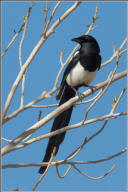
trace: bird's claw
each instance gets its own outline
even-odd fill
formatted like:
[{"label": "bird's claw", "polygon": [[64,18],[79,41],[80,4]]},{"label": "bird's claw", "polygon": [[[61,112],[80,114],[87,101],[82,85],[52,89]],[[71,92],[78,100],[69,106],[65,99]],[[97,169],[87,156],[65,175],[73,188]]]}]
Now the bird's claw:
[{"label": "bird's claw", "polygon": [[96,86],[88,86],[89,90],[90,88],[93,94],[96,88]]},{"label": "bird's claw", "polygon": [[81,100],[86,96],[84,94],[79,92],[73,87],[72,88],[79,98]]},{"label": "bird's claw", "polygon": [[77,94],[80,100],[84,99],[85,95],[83,93],[77,92]]}]

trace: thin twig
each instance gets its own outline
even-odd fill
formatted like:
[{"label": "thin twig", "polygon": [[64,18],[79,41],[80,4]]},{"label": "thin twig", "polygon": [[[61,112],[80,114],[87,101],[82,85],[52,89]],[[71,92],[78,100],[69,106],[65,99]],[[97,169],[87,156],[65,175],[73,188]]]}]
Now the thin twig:
[{"label": "thin twig", "polygon": [[[108,122],[109,118],[106,118],[106,119],[101,129],[94,134],[89,138],[88,137],[87,143],[95,137],[104,130],[105,127]],[[113,115],[114,112],[122,96],[123,96],[124,91],[124,89],[122,93],[121,91],[121,93],[118,100],[117,99],[117,103],[114,107],[113,105],[111,112],[110,110],[110,115]]]},{"label": "thin twig", "polygon": [[40,121],[42,113],[41,109],[39,112],[38,119],[38,121]]},{"label": "thin twig", "polygon": [[83,124],[85,120],[86,122],[87,116],[89,112],[92,108],[103,95],[105,94],[109,87],[111,83],[115,73],[118,67],[119,61],[120,56],[119,55],[120,53],[118,49],[117,56],[117,60],[116,65],[112,73],[111,71],[110,74],[113,74],[110,76],[109,74],[108,79],[109,80],[107,85],[100,95],[99,95],[89,107],[86,112],[85,115],[83,122]]},{"label": "thin twig", "polygon": [[9,143],[13,140],[11,140],[7,139],[3,137],[1,139]]},{"label": "thin twig", "polygon": [[60,63],[62,67],[63,65],[63,63],[62,58],[65,53],[66,52],[61,51],[60,54]]},{"label": "thin twig", "polygon": [[[7,117],[4,117],[4,112],[3,113],[3,117],[2,122],[4,123],[6,122],[17,115],[18,115],[18,113],[22,112],[22,111],[31,107],[33,107],[31,106],[38,102],[42,100],[43,100],[44,97],[40,97],[36,99],[26,106],[22,107],[22,108],[17,110]],[[69,57],[68,57],[66,61],[60,70],[55,81],[54,87],[49,93],[51,96],[57,89],[57,84],[60,76],[64,68],[64,67],[68,62],[71,58],[73,53],[74,52],[72,52]],[[119,49],[121,50],[125,44],[126,42],[127,41],[123,42]],[[6,106],[5,104],[5,108],[6,109]],[[86,35],[88,33],[87,31]],[[12,97],[11,94],[10,97]],[[5,110],[5,112],[7,111]]]},{"label": "thin twig", "polygon": [[[30,14],[33,4],[34,5],[32,2],[31,5],[29,9],[26,17],[24,17],[24,23],[25,23],[24,27],[24,31],[20,42],[19,49],[19,60],[20,66],[22,69],[23,64],[22,63],[22,48],[26,32],[27,28],[27,26]],[[24,92],[25,86],[26,74],[26,70],[25,72],[22,79],[21,94],[21,100],[20,107],[21,109],[24,105]]]},{"label": "thin twig", "polygon": [[57,104],[52,104],[50,105],[32,105],[31,108],[43,108],[56,107],[59,105]]},{"label": "thin twig", "polygon": [[83,124],[85,120],[86,122],[87,116],[89,112],[92,108],[103,95],[105,92],[104,93],[104,89],[103,87],[101,94],[97,95],[99,96],[97,97],[96,98],[94,101],[89,107],[86,111],[85,116],[83,122]]},{"label": "thin twig", "polygon": [[[74,103],[80,99],[78,98],[80,97],[76,96],[60,106],[52,112],[42,119],[36,123],[23,133],[19,135],[16,139],[14,139],[12,143],[9,144],[9,146],[5,146],[3,149],[3,154],[5,154],[15,148],[14,146],[16,145],[27,137],[32,134],[41,127],[49,121],[54,117],[55,117],[55,114],[58,115],[64,111],[65,110],[71,107],[73,104]],[[94,122],[105,118],[103,117],[96,119],[92,119],[89,121],[83,123],[83,122],[78,123],[72,126],[68,126],[68,129],[73,129],[71,128],[79,127],[86,124],[87,122],[89,123]],[[114,76],[113,79],[111,83],[120,78],[127,75],[127,71],[123,72]],[[95,91],[107,85],[108,85],[108,80],[105,81],[101,83],[96,85],[96,87]],[[66,127],[56,131],[55,132],[59,133],[67,130],[67,128]],[[84,95],[87,96],[91,94],[91,90],[87,90],[85,95],[85,92]],[[122,115],[122,113],[119,114]],[[112,117],[111,114],[110,117]],[[106,116],[105,117],[106,119]]]},{"label": "thin twig", "polygon": [[[7,113],[8,109],[10,106],[12,99],[17,88],[25,72],[29,66],[31,62],[32,61],[39,50],[40,48],[46,40],[51,34],[53,34],[54,31],[56,27],[72,13],[76,8],[80,5],[81,1],[77,2],[75,2],[61,17],[54,23],[48,31],[46,35],[46,38],[43,37],[43,35],[33,50],[30,54],[28,58],[20,71],[15,81],[12,86],[11,91],[10,91],[6,101],[2,115],[2,121],[3,121]],[[51,93],[53,93],[57,90],[52,90]]]},{"label": "thin twig", "polygon": [[44,10],[45,13],[44,20],[43,33],[44,33],[46,27],[47,21],[47,15],[50,8],[48,6],[48,1],[46,1],[46,8]]},{"label": "thin twig", "polygon": [[[95,137],[104,130],[105,127],[109,119],[106,119],[101,129],[94,134],[88,139],[86,137],[86,141],[82,144],[82,146],[83,144],[82,149],[86,143],[87,143]],[[125,89],[124,88],[120,95],[117,101],[110,112],[110,114],[114,114],[113,113],[117,106],[124,93],[126,89],[126,86]],[[115,155],[111,156],[108,158],[107,159],[107,160],[117,156],[121,154],[126,151],[126,149],[124,150],[119,153]],[[66,158],[64,161],[64,162],[70,159],[71,156],[73,158],[75,153],[74,152],[68,157],[70,158]],[[87,176],[87,175],[83,173],[75,166],[76,167],[72,166],[77,169],[77,171],[81,173],[83,175]],[[98,162],[100,162],[106,160],[106,159],[101,160],[97,161]],[[105,174],[105,176],[109,173],[111,172],[109,172]],[[75,151],[79,152],[79,150],[77,150]],[[95,178],[94,178],[92,179],[97,179]],[[101,178],[102,178],[104,177],[100,177]],[[98,176],[98,180],[99,178]]]},{"label": "thin twig", "polygon": [[[1,57],[3,57],[11,46],[19,35],[20,33],[24,28],[25,23],[24,22],[17,33],[16,32],[13,38],[12,39],[3,53],[2,53]],[[29,11],[29,16],[31,11],[31,10],[34,5],[34,3],[32,3],[29,8],[29,9],[28,13]]]},{"label": "thin twig", "polygon": [[85,137],[84,141],[80,147],[79,147],[67,157],[66,156],[65,161],[69,160],[73,158],[82,150],[86,143],[87,139],[87,137]]},{"label": "thin twig", "polygon": [[[87,143],[95,137],[104,130],[105,127],[109,119],[106,119],[101,129],[94,134],[88,139],[86,139],[86,141],[83,146],[82,149],[86,143]],[[86,174],[82,172],[73,164],[73,166],[78,172],[84,176],[88,177],[89,179],[93,179],[97,180],[102,178],[109,174],[113,169],[112,169],[104,175],[96,178],[95,177],[91,177]],[[121,93],[117,101],[113,106],[111,112],[110,110],[110,114],[114,114],[113,113],[115,110],[118,104],[126,89],[126,86]],[[118,67],[119,56],[118,54],[117,59],[117,65]],[[117,67],[113,70],[116,71]],[[73,156],[74,158],[75,154],[74,152]],[[80,150],[77,150],[77,154],[79,151]],[[72,154],[71,155],[72,157]]]},{"label": "thin twig", "polygon": [[[54,84],[53,91],[57,89],[57,85],[61,74],[64,69],[64,68],[69,62],[76,51],[78,49],[79,45],[80,44],[77,44],[72,51],[66,60],[61,67],[58,73]],[[92,18],[92,23],[89,28],[87,32],[84,34],[88,35],[93,29],[94,24],[96,20],[96,19],[93,20]],[[94,14],[93,18],[96,18],[97,16],[98,10],[98,6],[96,6],[95,14]]]},{"label": "thin twig", "polygon": [[[89,138],[87,139],[86,143],[87,143],[95,137],[104,130],[105,127],[108,122],[109,118],[106,118],[106,119],[101,129],[94,134]],[[126,89],[123,89],[123,90],[120,95],[119,98],[116,103],[112,108],[109,114],[112,115],[113,115],[116,108],[118,104],[124,93]]]},{"label": "thin twig", "polygon": [[21,100],[20,107],[21,109],[24,105],[24,95],[25,85],[26,75],[26,71],[25,74],[23,76],[21,90]]},{"label": "thin twig", "polygon": [[[49,20],[48,20],[47,24],[45,21],[45,24],[42,35],[45,37],[46,37],[46,33],[51,22],[54,16],[57,9],[61,3],[63,1],[58,1],[54,8]],[[48,8],[48,10],[49,10],[49,9]]]},{"label": "thin twig", "polygon": [[[24,27],[24,31],[20,42],[19,49],[19,62],[21,68],[23,64],[22,63],[22,50],[23,42],[25,37],[27,26],[28,21],[28,17],[26,17],[28,16],[24,17],[24,23],[25,23]],[[28,14],[27,13],[27,15],[28,15]]]},{"label": "thin twig", "polygon": [[21,31],[16,33],[10,42],[5,50],[2,54],[1,57],[3,57],[11,46],[14,42],[17,37],[18,37],[20,33],[23,29],[23,27]]},{"label": "thin twig", "polygon": [[115,110],[121,99],[123,95],[127,88],[127,86],[125,86],[125,87],[120,94],[119,98],[118,99],[113,105],[111,112],[111,114],[113,114]]},{"label": "thin twig", "polygon": [[51,155],[51,157],[48,163],[47,167],[45,171],[41,176],[34,186],[32,190],[32,191],[36,191],[35,190],[44,177],[46,174],[48,170],[51,165],[51,163],[53,159],[56,149],[56,148],[55,146]]},{"label": "thin twig", "polygon": [[92,16],[92,21],[91,25],[88,25],[89,29],[88,30],[86,33],[87,36],[92,30],[93,30],[97,27],[95,26],[94,28],[95,21],[100,17],[97,16],[98,12],[98,6],[96,6],[95,13],[93,17]]},{"label": "thin twig", "polygon": [[[79,147],[67,157],[64,161],[70,160],[71,159],[75,157],[83,148],[86,143],[87,139],[86,136],[84,140],[84,141],[80,147]],[[69,164],[67,169],[64,175],[62,177],[59,172],[58,166],[56,163],[56,169],[58,176],[58,177],[63,178],[66,176],[72,167],[73,166]]]},{"label": "thin twig", "polygon": [[92,98],[84,101],[78,102],[74,105],[76,105],[85,104],[91,102],[97,98],[98,96],[99,98],[99,94],[100,96],[104,88],[101,88],[97,94]]},{"label": "thin twig", "polygon": [[72,166],[73,166],[75,170],[76,170],[82,175],[88,178],[88,179],[97,180],[104,178],[106,176],[113,171],[116,166],[116,164],[114,164],[112,168],[107,172],[103,175],[98,177],[92,177],[86,174],[81,171],[80,172],[80,168],[79,170],[76,165],[73,164]]},{"label": "thin twig", "polygon": [[[95,164],[103,162],[108,161],[121,155],[127,151],[128,149],[128,148],[126,148],[117,153],[102,159],[97,160],[93,161],[70,161],[60,160],[55,162],[51,162],[51,166],[61,165],[65,164],[68,165],[77,164],[75,165],[79,164],[77,165],[81,164],[79,165],[84,164]],[[16,168],[29,167],[39,167],[43,165],[46,166],[48,165],[48,163],[44,163],[44,162],[42,163],[26,163],[14,164],[10,164],[2,165],[2,169],[12,168]]]},{"label": "thin twig", "polygon": [[105,66],[110,63],[116,58],[118,52],[119,50],[121,55],[128,49],[125,49],[122,53],[121,50],[127,42],[128,39],[126,38],[122,43],[118,49],[117,48],[117,52],[116,50],[115,52],[111,57],[110,59],[105,62],[101,65],[101,68]]},{"label": "thin twig", "polygon": [[[16,144],[22,142],[27,136],[25,134],[29,135],[33,134],[34,130],[30,130],[30,128],[28,133],[28,129],[27,131],[23,133],[14,140],[10,144],[5,146],[2,150],[1,152],[3,152],[0,154],[4,155],[12,151],[20,149],[25,147],[33,143],[41,140],[46,138],[54,136],[69,130],[81,127],[82,125],[83,127],[83,122],[82,122],[62,128],[59,130],[51,132],[47,134],[45,134],[36,138],[34,138],[24,143],[25,144],[18,145]],[[106,120],[104,119],[116,118],[120,116],[127,115],[127,113],[125,112],[121,112],[123,113],[110,114],[100,117],[99,117],[85,121],[84,124],[85,125],[96,122]],[[40,119],[39,123],[41,121]],[[91,137],[90,140],[92,139]]]},{"label": "thin twig", "polygon": [[56,171],[59,178],[64,178],[69,172],[72,167],[73,166],[69,164],[67,169],[64,174],[65,175],[60,175],[59,168],[58,170],[58,165],[56,163]]},{"label": "thin twig", "polygon": [[[93,98],[80,102],[75,103],[74,105],[76,105],[85,104],[93,101],[94,100],[101,94],[102,90],[102,88]],[[54,107],[58,107],[59,104],[52,104],[50,105],[31,105],[31,108],[45,108]]]}]

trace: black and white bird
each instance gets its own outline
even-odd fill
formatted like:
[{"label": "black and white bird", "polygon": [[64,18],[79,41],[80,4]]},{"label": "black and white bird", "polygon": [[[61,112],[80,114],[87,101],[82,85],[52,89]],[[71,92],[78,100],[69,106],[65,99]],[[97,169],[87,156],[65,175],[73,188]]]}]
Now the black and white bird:
[{"label": "black and white bird", "polygon": [[[80,44],[80,48],[74,55],[65,70],[61,83],[59,91],[56,97],[56,99],[60,99],[59,107],[61,105],[76,95],[78,89],[82,86],[91,87],[90,84],[93,80],[95,76],[97,71],[100,69],[101,63],[100,48],[95,38],[89,35],[85,35],[75,38],[71,40],[74,41]],[[62,133],[57,135],[49,138],[49,140],[43,162],[49,162],[50,159],[54,149],[55,149],[54,154],[55,156],[57,153],[60,145],[63,141],[65,136],[66,131]],[[73,108],[73,106],[63,112],[54,119],[53,125],[51,131],[51,132],[62,128],[68,125],[70,120]],[[48,166],[41,166],[39,170],[39,174],[43,174],[47,167]]]}]

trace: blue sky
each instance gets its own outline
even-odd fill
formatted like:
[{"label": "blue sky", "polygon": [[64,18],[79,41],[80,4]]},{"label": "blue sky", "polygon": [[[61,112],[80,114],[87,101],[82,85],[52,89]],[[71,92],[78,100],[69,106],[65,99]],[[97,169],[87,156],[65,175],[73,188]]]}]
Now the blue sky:
[{"label": "blue sky", "polygon": [[[29,68],[27,74],[25,88],[25,104],[38,97],[44,90],[48,91],[52,89],[57,74],[60,68],[59,58],[61,49],[66,53],[63,57],[63,61],[66,59],[76,44],[70,40],[83,34],[88,30],[87,25],[91,23],[95,10],[97,4],[99,7],[98,14],[99,18],[96,22],[97,28],[89,34],[96,38],[99,43],[101,49],[102,63],[109,59],[113,53],[112,46],[113,40],[117,49],[126,37],[126,2],[83,2],[61,25],[56,28],[56,32],[52,35],[41,48]],[[59,179],[56,173],[55,167],[51,167],[41,183],[36,190],[41,191],[53,190],[81,191],[96,191],[105,190],[110,191],[126,190],[126,153],[116,158],[106,162],[94,165],[86,165],[78,166],[81,170],[91,176],[97,177],[104,174],[115,164],[117,164],[116,169],[103,179],[96,181],[85,178],[73,169],[69,173],[64,179]],[[86,146],[74,160],[84,161],[102,159],[120,151],[126,147],[126,117],[123,116],[118,119],[110,119],[103,132],[90,142]],[[14,35],[13,30],[18,31],[28,10],[30,2],[2,2],[2,50],[3,52]],[[11,190],[17,187],[23,191],[31,191],[39,176],[37,167],[10,169],[3,170],[2,179],[2,190]],[[21,34],[3,58],[2,71],[2,106],[4,106],[7,96],[16,77],[20,69],[18,55]],[[23,64],[40,38],[44,22],[42,9],[43,10],[45,6],[45,2],[36,2],[32,10],[25,39],[22,50]],[[103,122],[99,122],[76,129],[67,132],[66,137],[60,148],[55,160],[60,160],[66,157],[82,143],[85,136],[89,137],[103,126]],[[46,139],[19,150],[8,154],[3,157],[2,164],[20,163],[41,162],[45,151],[48,139]],[[9,139],[13,139],[36,122],[38,117],[39,109],[34,108],[25,111],[12,120],[11,120],[3,126],[2,136]],[[110,113],[111,105],[115,96],[119,96],[126,83],[126,78],[112,84],[104,97],[100,100],[89,114],[88,119],[89,119]],[[114,60],[111,64],[106,66],[99,71],[95,79],[91,84],[94,85],[107,79],[108,74],[113,70],[116,62]],[[89,105],[76,106],[73,112],[70,125],[81,121],[86,109]],[[10,114],[19,107],[20,101],[20,85],[15,94],[8,112]],[[56,13],[52,23],[65,11],[74,3],[72,2],[63,2]],[[46,125],[38,130],[33,136],[34,137],[48,133],[51,128],[53,120]],[[126,111],[126,92],[116,110],[116,112],[121,112]],[[117,73],[126,70],[126,54],[121,57]],[[50,104],[57,103],[54,95],[38,104]],[[47,114],[54,109],[42,109],[42,118]],[[49,2],[50,9],[49,14],[50,14],[56,2]],[[64,173],[65,167],[60,167],[62,173]],[[3,142],[3,146],[8,143]],[[83,87],[81,91],[86,90]]]}]

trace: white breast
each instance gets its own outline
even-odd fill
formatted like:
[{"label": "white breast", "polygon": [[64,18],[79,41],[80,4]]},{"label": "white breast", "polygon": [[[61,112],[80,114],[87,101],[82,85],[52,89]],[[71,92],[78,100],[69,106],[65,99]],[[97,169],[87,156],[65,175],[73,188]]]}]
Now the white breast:
[{"label": "white breast", "polygon": [[97,70],[94,72],[85,71],[83,67],[80,63],[79,61],[78,64],[71,70],[66,79],[66,81],[68,85],[73,87],[85,84],[85,85],[89,85],[93,80],[96,74]]}]

